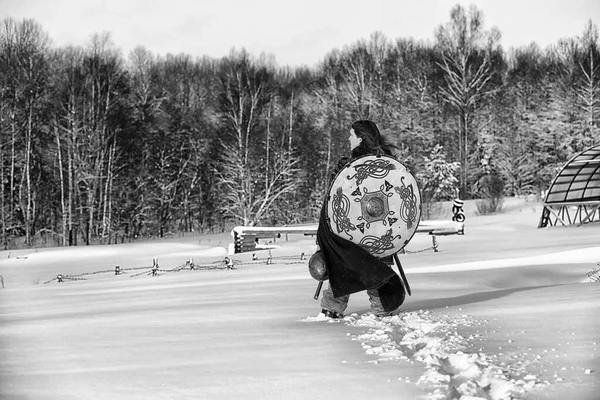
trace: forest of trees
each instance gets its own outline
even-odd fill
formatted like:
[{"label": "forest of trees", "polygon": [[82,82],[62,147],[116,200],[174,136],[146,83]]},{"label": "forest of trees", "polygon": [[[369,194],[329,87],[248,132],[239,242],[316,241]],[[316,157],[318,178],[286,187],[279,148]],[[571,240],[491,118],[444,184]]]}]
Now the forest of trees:
[{"label": "forest of trees", "polygon": [[187,54],[156,56],[141,46],[124,56],[106,33],[95,34],[85,47],[55,47],[41,25],[33,20],[16,21],[8,17],[0,22],[0,215],[3,247],[108,243],[185,232],[223,231],[237,224],[273,225],[315,222],[333,165],[349,151],[347,139],[351,121],[369,118],[400,145],[402,161],[413,171],[421,186],[424,202],[452,199],[458,188],[462,199],[489,197],[490,187],[500,187],[504,195],[538,194],[547,188],[555,173],[570,157],[600,141],[600,45],[597,26],[590,20],[582,29],[581,36],[563,39],[544,49],[535,44],[506,51],[501,45],[501,32],[486,28],[480,9],[456,5],[428,43],[403,38],[391,39],[379,33],[323,55],[318,67],[279,67],[272,56],[254,56],[241,48],[220,59],[195,58]]}]

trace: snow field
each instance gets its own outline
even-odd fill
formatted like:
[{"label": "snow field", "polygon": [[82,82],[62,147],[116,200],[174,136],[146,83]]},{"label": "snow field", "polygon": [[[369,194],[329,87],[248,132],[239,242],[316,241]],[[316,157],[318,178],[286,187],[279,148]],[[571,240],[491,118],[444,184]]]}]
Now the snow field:
[{"label": "snow field", "polygon": [[[368,298],[363,294],[352,295],[345,319],[334,321],[319,316],[319,303],[312,298],[316,286],[299,255],[314,252],[314,238],[279,240],[271,250],[257,252],[258,261],[250,253],[229,255],[223,239],[142,243],[62,249],[43,249],[0,254],[0,272],[7,286],[0,290],[0,396],[3,400],[206,399],[382,399],[465,400],[550,399],[596,400],[600,388],[598,343],[600,339],[600,285],[591,283],[586,275],[600,260],[598,226],[536,230],[536,213],[515,211],[511,214],[468,218],[466,236],[441,237],[438,254],[430,250],[400,256],[413,291],[399,314],[379,319],[370,314]],[[175,270],[191,257],[198,264],[220,262],[228,255],[235,261],[235,270]],[[58,274],[88,274],[85,281],[48,282]],[[430,246],[430,237],[416,235],[407,250],[417,250]],[[151,267],[153,258],[158,258],[163,274],[132,276]],[[110,272],[116,263],[129,271],[119,276]],[[270,265],[263,260],[273,257]]]}]

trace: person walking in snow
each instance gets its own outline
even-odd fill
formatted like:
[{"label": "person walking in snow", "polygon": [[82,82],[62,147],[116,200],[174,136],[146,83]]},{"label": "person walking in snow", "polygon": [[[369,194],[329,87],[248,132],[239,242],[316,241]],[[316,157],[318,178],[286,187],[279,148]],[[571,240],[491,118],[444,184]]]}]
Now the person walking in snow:
[{"label": "person walking in snow", "polygon": [[[321,212],[317,234],[317,251],[321,251],[327,271],[328,287],[324,290],[321,302],[321,313],[330,318],[343,318],[351,294],[361,291],[366,290],[369,297],[372,312],[378,316],[388,316],[398,309],[404,301],[405,295],[405,289],[399,277],[391,267],[393,260],[392,256],[381,259],[372,255],[358,245],[333,234],[327,224],[326,205],[324,201]],[[376,124],[368,120],[358,120],[353,123],[349,132],[350,157],[342,157],[338,162],[337,167],[331,175],[330,182],[334,179],[338,172],[358,157],[369,155],[387,155],[396,158],[397,147],[381,134]],[[369,272],[364,272],[366,263],[372,268],[368,268]]]}]

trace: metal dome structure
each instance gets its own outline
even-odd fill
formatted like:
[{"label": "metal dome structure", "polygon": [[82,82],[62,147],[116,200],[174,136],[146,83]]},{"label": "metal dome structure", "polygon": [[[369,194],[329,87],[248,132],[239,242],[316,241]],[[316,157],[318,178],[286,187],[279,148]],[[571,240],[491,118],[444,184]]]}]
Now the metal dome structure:
[{"label": "metal dome structure", "polygon": [[541,217],[537,228],[558,225],[578,225],[600,221],[600,145],[596,145],[579,153],[569,160],[558,173],[551,183],[545,198]]}]

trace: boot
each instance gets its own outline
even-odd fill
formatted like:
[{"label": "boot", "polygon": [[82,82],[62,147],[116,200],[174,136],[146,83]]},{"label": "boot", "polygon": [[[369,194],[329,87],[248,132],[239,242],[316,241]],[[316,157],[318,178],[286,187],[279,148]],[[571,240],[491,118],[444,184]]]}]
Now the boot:
[{"label": "boot", "polygon": [[322,309],[321,313],[325,315],[327,317],[334,319],[339,319],[343,318],[343,315],[337,312],[324,309]]}]

